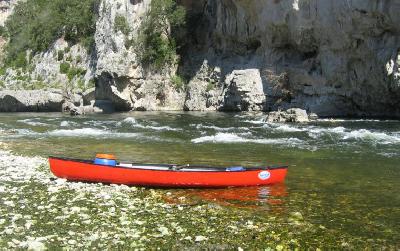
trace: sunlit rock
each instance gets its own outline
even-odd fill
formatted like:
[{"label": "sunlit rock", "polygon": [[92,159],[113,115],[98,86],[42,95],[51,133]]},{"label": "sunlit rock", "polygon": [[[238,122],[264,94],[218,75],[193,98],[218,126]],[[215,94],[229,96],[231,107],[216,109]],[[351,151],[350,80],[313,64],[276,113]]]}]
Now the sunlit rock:
[{"label": "sunlit rock", "polygon": [[292,108],[285,111],[281,111],[271,112],[268,115],[266,119],[267,122],[276,122],[280,123],[285,122],[309,122],[309,119],[306,111],[298,108]]}]

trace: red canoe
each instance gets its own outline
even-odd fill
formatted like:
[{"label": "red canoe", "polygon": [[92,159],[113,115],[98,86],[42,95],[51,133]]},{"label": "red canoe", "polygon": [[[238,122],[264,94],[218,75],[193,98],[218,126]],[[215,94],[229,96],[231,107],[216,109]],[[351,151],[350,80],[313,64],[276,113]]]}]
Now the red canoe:
[{"label": "red canoe", "polygon": [[287,166],[267,167],[259,167],[243,168],[239,170],[232,168],[219,168],[199,166],[191,166],[187,165],[183,166],[158,164],[126,164],[120,163],[114,166],[94,164],[92,160],[83,160],[53,157],[49,157],[50,167],[53,174],[58,177],[73,181],[82,181],[144,186],[165,187],[219,187],[242,186],[252,186],[265,185],[283,182],[287,172]]}]

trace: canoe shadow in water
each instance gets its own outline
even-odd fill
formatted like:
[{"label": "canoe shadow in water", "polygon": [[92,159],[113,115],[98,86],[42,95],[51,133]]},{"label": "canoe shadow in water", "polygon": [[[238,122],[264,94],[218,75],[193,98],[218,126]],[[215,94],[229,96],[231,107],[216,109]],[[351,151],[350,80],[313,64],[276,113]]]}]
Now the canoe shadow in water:
[{"label": "canoe shadow in water", "polygon": [[[180,189],[164,187],[150,186],[134,186],[137,187],[145,187],[150,189],[171,190],[163,196],[163,200],[168,203],[186,206],[208,203],[216,203],[222,206],[231,206],[241,208],[266,209],[264,210],[282,211],[284,207],[285,198],[288,194],[285,183],[265,186],[238,187],[218,188],[188,188]],[[74,181],[66,181],[69,182],[77,182],[89,184],[97,184],[100,182]],[[56,180],[57,178],[51,176],[50,180]],[[108,185],[113,185],[109,183],[100,183],[107,186]]]},{"label": "canoe shadow in water", "polygon": [[279,210],[283,208],[284,199],[288,194],[285,184],[275,184],[277,185],[264,186],[242,187],[219,188],[207,189],[186,189],[174,190],[163,197],[165,201],[172,204],[176,204],[189,205],[207,203],[216,203],[223,206],[230,206],[242,208],[257,208],[270,210],[271,209],[275,209]]}]

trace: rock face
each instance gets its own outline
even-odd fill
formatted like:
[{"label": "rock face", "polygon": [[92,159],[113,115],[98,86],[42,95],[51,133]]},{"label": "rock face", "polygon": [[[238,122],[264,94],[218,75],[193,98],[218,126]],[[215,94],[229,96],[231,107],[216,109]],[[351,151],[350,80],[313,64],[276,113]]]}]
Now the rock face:
[{"label": "rock face", "polygon": [[266,121],[271,123],[272,122],[284,123],[285,122],[300,122],[298,123],[306,122],[310,122],[309,117],[306,111],[298,108],[292,108],[285,111],[280,111],[270,112],[267,117]]},{"label": "rock face", "polygon": [[[308,1],[290,0],[232,0],[220,1],[208,1],[204,13],[209,24],[207,40],[212,41],[205,44],[205,48],[212,48],[221,55],[236,55],[253,61],[262,73],[264,89],[268,98],[268,109],[300,107],[324,116],[400,116],[400,104],[399,57],[400,39],[399,17],[400,6],[396,0],[383,1],[363,0],[346,1],[342,0],[312,0]],[[239,63],[235,67],[243,69]]]},{"label": "rock face", "polygon": [[257,69],[248,69],[246,70],[236,70],[234,71],[226,77],[225,82],[227,86],[227,90],[224,96],[224,103],[222,109],[232,111],[263,111],[266,99],[259,70]]},{"label": "rock face", "polygon": [[[181,90],[174,88],[171,82],[170,77],[175,74],[176,68],[167,69],[163,73],[155,72],[147,72],[140,63],[134,48],[130,43],[137,37],[140,26],[149,8],[150,0],[137,1],[127,0],[103,0],[100,5],[99,14],[99,18],[97,22],[95,35],[97,60],[96,69],[97,86],[95,94],[97,99],[102,99],[111,100],[117,110],[127,111],[132,110],[182,110],[186,94]],[[125,18],[129,27],[129,32],[125,34],[115,28],[115,19],[117,16]]]},{"label": "rock face", "polygon": [[220,108],[223,102],[224,86],[221,79],[221,69],[218,67],[213,67],[209,65],[206,59],[199,68],[192,79],[188,84],[186,92],[187,92],[186,101],[185,99],[184,109],[190,111],[214,111]]},{"label": "rock face", "polygon": [[[190,16],[196,19],[190,24],[186,47],[181,52],[181,64],[160,72],[148,71],[140,63],[134,47],[140,26],[149,8],[151,0],[100,0],[95,37],[95,47],[91,55],[78,46],[71,48],[60,60],[57,54],[66,47],[62,40],[57,41],[53,49],[48,52],[34,57],[35,68],[32,73],[7,72],[0,80],[8,89],[26,82],[33,83],[43,78],[46,84],[61,82],[63,86],[70,82],[87,86],[91,79],[96,80],[95,99],[110,101],[116,110],[208,110],[241,111],[262,110],[267,111],[299,107],[320,116],[381,116],[400,117],[400,16],[400,5],[397,0],[378,1],[374,0],[244,0],[183,0],[177,1],[187,8]],[[71,67],[86,69],[85,74],[68,79],[68,75],[60,72],[59,67],[70,55],[72,59]],[[186,89],[176,88],[172,79],[178,72],[187,79]],[[123,17],[130,28],[127,32],[115,28],[116,17]],[[8,4],[16,1],[0,1]],[[26,77],[32,81],[21,80]]]},{"label": "rock face", "polygon": [[5,89],[19,90],[34,89],[44,89],[48,88],[53,89],[67,89],[79,91],[88,87],[92,84],[94,84],[93,75],[93,69],[91,65],[91,58],[87,51],[88,50],[79,44],[71,46],[63,39],[56,40],[51,49],[46,52],[35,55],[31,60],[32,70],[20,69],[16,69],[8,68],[4,75],[0,75],[0,83],[3,83]]},{"label": "rock face", "polygon": [[43,112],[41,111],[49,112],[57,112],[61,111],[62,103],[64,102],[64,98],[60,90],[45,91],[43,90],[33,90],[29,91],[0,91],[0,112]]}]

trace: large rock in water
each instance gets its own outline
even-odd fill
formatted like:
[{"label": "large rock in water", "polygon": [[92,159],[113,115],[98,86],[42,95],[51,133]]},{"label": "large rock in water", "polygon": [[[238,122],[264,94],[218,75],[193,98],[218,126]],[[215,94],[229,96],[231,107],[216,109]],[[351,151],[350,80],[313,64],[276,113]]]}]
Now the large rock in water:
[{"label": "large rock in water", "polygon": [[246,70],[236,70],[234,71],[226,77],[225,82],[227,88],[226,92],[224,96],[224,102],[223,106],[220,110],[239,111],[258,111],[263,110],[265,104],[266,98],[263,89],[262,79],[261,78],[259,69],[248,69]]},{"label": "large rock in water", "polygon": [[6,91],[0,91],[0,112],[60,112],[64,98],[60,90],[53,90],[49,91],[45,90],[24,90],[14,91],[8,90]]},{"label": "large rock in water", "polygon": [[267,117],[266,121],[271,123],[276,122],[309,122],[309,118],[306,111],[298,108],[292,108],[285,111],[280,111],[270,112]]}]

